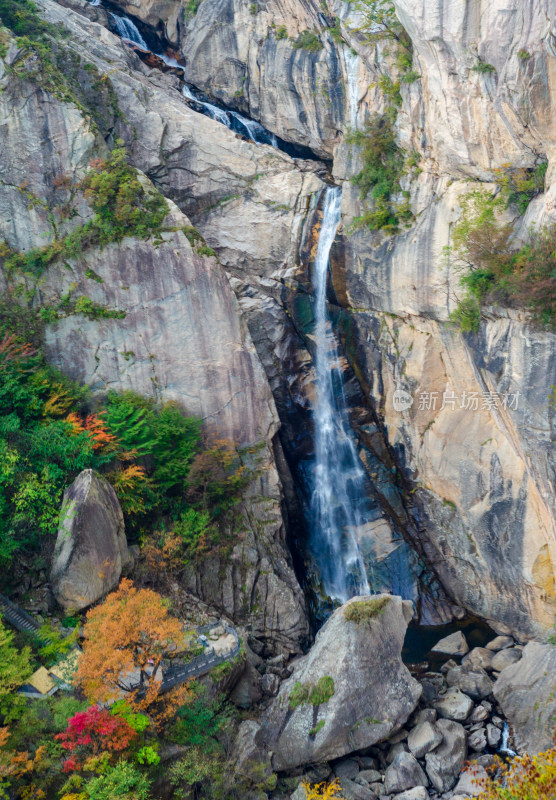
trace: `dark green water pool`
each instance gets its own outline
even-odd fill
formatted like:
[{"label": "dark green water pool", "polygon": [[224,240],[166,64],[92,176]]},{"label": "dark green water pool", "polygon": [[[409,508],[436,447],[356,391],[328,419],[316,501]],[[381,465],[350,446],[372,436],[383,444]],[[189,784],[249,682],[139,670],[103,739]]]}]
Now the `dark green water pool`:
[{"label": "dark green water pool", "polygon": [[442,654],[430,653],[431,648],[441,639],[457,631],[462,631],[466,638],[470,649],[479,646],[484,647],[490,641],[496,637],[496,633],[482,620],[472,617],[468,617],[463,620],[440,626],[420,626],[416,624],[410,623],[406,635],[402,652],[402,659],[407,664],[418,664],[427,661],[431,667],[440,666],[450,657]]}]

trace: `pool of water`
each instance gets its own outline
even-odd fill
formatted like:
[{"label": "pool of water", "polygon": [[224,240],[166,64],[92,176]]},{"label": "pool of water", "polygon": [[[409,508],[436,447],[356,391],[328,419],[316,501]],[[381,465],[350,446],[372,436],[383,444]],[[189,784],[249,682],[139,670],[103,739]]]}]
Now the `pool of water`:
[{"label": "pool of water", "polygon": [[470,649],[477,647],[483,647],[498,635],[484,621],[474,617],[468,617],[462,620],[439,626],[422,626],[412,623],[408,627],[402,651],[402,660],[409,665],[420,664],[427,661],[431,668],[439,667],[450,657],[443,654],[430,652],[437,642],[456,631],[462,631],[466,638]]}]

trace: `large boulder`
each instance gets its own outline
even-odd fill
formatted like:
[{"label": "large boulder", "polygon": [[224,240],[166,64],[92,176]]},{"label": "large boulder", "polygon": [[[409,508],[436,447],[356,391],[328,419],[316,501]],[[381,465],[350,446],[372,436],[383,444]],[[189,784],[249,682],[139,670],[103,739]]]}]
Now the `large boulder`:
[{"label": "large boulder", "polygon": [[432,753],[428,753],[425,758],[427,775],[435,788],[438,792],[446,792],[453,788],[463,768],[467,755],[466,735],[463,726],[456,722],[440,718],[437,725],[443,737],[443,742]]},{"label": "large boulder", "polygon": [[401,650],[408,622],[412,616],[412,604],[396,596],[379,595],[370,598],[356,597],[335,611],[320,631],[310,652],[296,663],[292,676],[282,684],[280,691],[263,718],[262,733],[273,755],[274,770],[289,770],[304,764],[334,759],[387,739],[402,727],[419,700],[421,688],[401,661]]},{"label": "large boulder", "polygon": [[556,709],[555,687],[556,683],[556,649],[553,645],[530,642],[524,649],[522,658],[516,663],[504,668],[494,686],[494,695],[512,727],[515,745],[518,751],[533,754],[547,749],[553,745],[552,737],[555,729]]},{"label": "large boulder", "polygon": [[417,786],[428,787],[428,779],[421,767],[415,758],[409,753],[402,752],[398,754],[390,766],[386,769],[384,787],[387,794],[399,793]]},{"label": "large boulder", "polygon": [[53,591],[58,603],[66,609],[80,610],[92,604],[117,586],[123,569],[130,560],[125,534],[122,510],[114,490],[108,481],[88,468],[81,472],[64,493],[60,525],[56,542],[50,577]]}]

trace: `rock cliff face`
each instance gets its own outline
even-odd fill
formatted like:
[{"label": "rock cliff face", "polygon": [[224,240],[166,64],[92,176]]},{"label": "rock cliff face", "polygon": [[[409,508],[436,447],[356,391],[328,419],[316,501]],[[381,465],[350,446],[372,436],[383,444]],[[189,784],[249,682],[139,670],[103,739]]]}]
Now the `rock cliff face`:
[{"label": "rock cliff face", "polygon": [[[549,399],[556,372],[554,334],[536,329],[523,314],[493,308],[477,334],[462,336],[446,323],[457,302],[459,274],[443,253],[460,212],[460,197],[504,164],[526,167],[545,157],[549,162],[545,194],[533,200],[517,233],[523,233],[531,223],[554,219],[553,181],[555,44],[550,2],[529,3],[524,0],[468,1],[455,7],[440,0],[394,0],[395,9],[413,44],[413,68],[421,78],[402,87],[396,127],[401,147],[420,152],[422,173],[407,185],[415,221],[409,230],[391,238],[363,230],[342,237],[341,255],[335,262],[334,281],[337,297],[348,313],[344,331],[347,349],[369,403],[379,410],[385,436],[411,488],[413,501],[419,506],[422,545],[451,595],[462,605],[525,636],[543,632],[552,622],[556,600],[554,569],[556,550],[553,437],[554,413]],[[360,126],[370,113],[384,110],[385,99],[375,84],[392,69],[387,43],[369,44],[360,30],[361,16],[351,3],[275,2],[260,7],[245,0],[203,0],[195,15],[176,26],[171,38],[185,58],[188,79],[221,101],[250,114],[285,139],[308,145],[321,157],[333,158],[334,179],[344,184],[344,233],[361,208],[357,192],[348,180],[360,167],[359,157],[341,134],[349,126]],[[295,353],[292,382],[307,372],[309,362],[295,346],[276,293],[251,274],[242,273],[243,308],[265,333],[254,338],[278,397],[276,354]],[[239,244],[229,249],[228,215],[217,210],[197,223],[234,272]],[[409,391],[414,405],[401,413],[392,407],[395,390]],[[313,49],[299,46],[302,31],[314,32]],[[151,5],[135,12],[145,21],[155,13]],[[231,202],[238,218],[245,206],[239,198]],[[267,331],[272,330],[276,340],[270,348]]]},{"label": "rock cliff face", "polygon": [[[419,153],[421,174],[402,178],[415,219],[408,230],[393,236],[361,230],[347,233],[363,206],[350,179],[361,167],[360,153],[343,136],[388,103],[377,83],[395,68],[388,43],[369,44],[361,30],[362,15],[350,3],[285,0],[203,0],[193,15],[192,4],[122,0],[116,5],[165,36],[185,62],[187,79],[215,99],[250,116],[287,141],[304,146],[332,164],[332,178],[343,187],[343,222],[333,254],[334,303],[350,366],[346,366],[355,429],[377,458],[368,464],[385,512],[384,523],[407,531],[454,601],[521,636],[542,635],[552,623],[556,602],[554,409],[549,400],[556,375],[556,338],[517,311],[489,308],[477,333],[462,335],[447,323],[457,302],[459,274],[445,252],[463,195],[505,163],[526,167],[548,158],[546,191],[532,202],[516,233],[520,237],[532,223],[556,219],[554,168],[554,77],[556,49],[550,0],[470,0],[456,5],[439,0],[394,0],[395,9],[410,38],[417,80],[402,85],[395,132],[402,148]],[[291,648],[307,633],[303,602],[287,556],[281,510],[284,483],[292,506],[291,480],[276,434],[282,422],[282,444],[295,443],[287,458],[310,452],[308,414],[313,388],[309,268],[324,174],[323,164],[293,159],[273,148],[250,143],[184,105],[176,76],[151,69],[106,29],[104,13],[79,0],[39,0],[49,19],[70,29],[69,47],[110,77],[120,112],[104,97],[102,121],[94,131],[82,112],[29,81],[14,82],[0,65],[3,162],[15,165],[0,184],[0,236],[21,250],[43,243],[53,232],[44,206],[25,199],[22,184],[49,206],[60,200],[56,175],[80,179],[90,158],[121,136],[133,162],[171,202],[174,226],[195,224],[219,259],[199,255],[179,230],[165,235],[159,247],[130,239],[50,272],[39,291],[48,301],[75,284],[99,303],[126,311],[126,319],[92,320],[69,316],[47,330],[51,360],[95,388],[128,387],[159,397],[173,397],[206,419],[207,430],[244,442],[265,441],[265,478],[253,497],[246,541],[226,566],[217,564],[191,577],[191,588],[240,619],[255,610],[255,633]],[[410,394],[410,407],[396,411],[399,391]],[[103,284],[85,278],[87,267],[103,278]],[[17,55],[16,44],[9,44],[7,63]],[[399,479],[394,489],[384,478],[395,473]]]}]

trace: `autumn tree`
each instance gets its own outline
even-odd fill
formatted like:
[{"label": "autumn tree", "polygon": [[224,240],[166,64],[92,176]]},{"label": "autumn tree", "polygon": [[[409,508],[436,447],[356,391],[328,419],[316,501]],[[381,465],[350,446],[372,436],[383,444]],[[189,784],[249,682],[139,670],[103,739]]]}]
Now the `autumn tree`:
[{"label": "autumn tree", "polygon": [[477,779],[478,788],[483,788],[477,800],[553,800],[556,796],[556,748],[552,748],[534,756],[526,755],[518,757],[507,763],[498,758],[490,771],[494,773],[486,779]]},{"label": "autumn tree", "polygon": [[120,754],[127,749],[137,736],[136,731],[126,720],[104,708],[92,706],[84,711],[76,713],[73,717],[69,719],[66,731],[58,734],[54,737],[61,742],[62,746],[70,755],[64,763],[63,772],[69,772],[78,770],[87,765],[88,760],[102,754]]},{"label": "autumn tree", "polygon": [[28,678],[32,671],[30,661],[31,653],[30,648],[26,647],[19,651],[13,643],[14,635],[3,624],[0,615],[0,711],[5,717],[13,706],[15,701],[13,693]]},{"label": "autumn tree", "polygon": [[169,615],[167,606],[163,598],[152,590],[135,588],[130,580],[123,579],[118,590],[108,595],[105,602],[88,612],[85,626],[83,652],[75,678],[76,684],[80,685],[89,700],[96,703],[110,702],[124,697],[134,710],[144,710],[160,722],[168,718],[188,699],[190,692],[185,684],[165,693],[161,692],[163,660],[178,657],[186,648],[185,633],[180,622]]},{"label": "autumn tree", "polygon": [[304,781],[302,785],[305,791],[306,796],[306,800],[342,800],[341,792],[339,781],[336,779],[329,783],[321,783],[312,785]]}]

